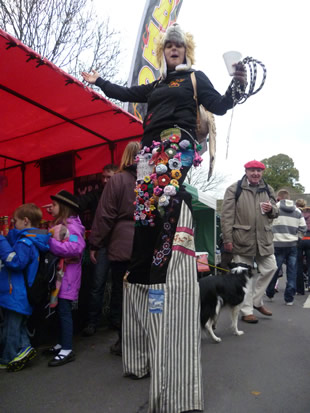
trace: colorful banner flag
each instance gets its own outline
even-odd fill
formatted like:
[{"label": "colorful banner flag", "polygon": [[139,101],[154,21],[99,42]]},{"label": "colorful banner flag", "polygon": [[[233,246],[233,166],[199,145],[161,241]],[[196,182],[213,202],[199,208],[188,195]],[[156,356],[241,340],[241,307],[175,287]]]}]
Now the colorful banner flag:
[{"label": "colorful banner flag", "polygon": [[[165,32],[168,27],[176,21],[183,0],[147,0],[141,21],[133,56],[131,70],[128,81],[128,86],[132,86],[151,83],[159,77],[159,67],[156,60],[154,49],[155,47],[154,40],[160,32]],[[146,104],[136,103],[128,103],[127,110],[143,121],[146,111]]]}]

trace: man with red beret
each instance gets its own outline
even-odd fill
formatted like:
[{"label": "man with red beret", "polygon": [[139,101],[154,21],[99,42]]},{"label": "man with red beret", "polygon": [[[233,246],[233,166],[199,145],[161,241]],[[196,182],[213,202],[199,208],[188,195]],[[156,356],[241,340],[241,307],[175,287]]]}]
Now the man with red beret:
[{"label": "man with red beret", "polygon": [[272,226],[272,220],[278,216],[278,210],[274,193],[272,187],[265,183],[262,177],[265,165],[259,161],[253,160],[245,164],[245,174],[241,180],[228,187],[225,193],[222,210],[221,219],[221,223],[224,246],[225,251],[233,253],[233,261],[252,265],[254,258],[260,271],[249,282],[247,286],[247,290],[241,310],[242,316],[242,320],[249,323],[257,323],[258,320],[253,313],[255,309],[265,316],[271,316],[272,314],[263,304],[263,298],[265,291],[277,268],[274,252]]}]

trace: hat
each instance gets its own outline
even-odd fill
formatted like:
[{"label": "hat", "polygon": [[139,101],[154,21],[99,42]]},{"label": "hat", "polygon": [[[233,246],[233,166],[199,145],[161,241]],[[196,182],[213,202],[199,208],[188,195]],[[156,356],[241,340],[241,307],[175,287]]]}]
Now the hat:
[{"label": "hat", "polygon": [[155,40],[155,48],[156,58],[159,65],[159,69],[162,79],[166,78],[167,74],[167,69],[166,60],[164,56],[164,50],[166,43],[170,41],[183,44],[186,48],[185,53],[186,64],[181,64],[176,67],[176,71],[189,70],[195,62],[194,52],[195,46],[192,34],[183,32],[179,24],[175,23],[169,27],[168,28],[165,33],[160,33],[158,37]]},{"label": "hat", "polygon": [[56,195],[52,195],[49,197],[53,200],[55,200],[60,203],[70,207],[78,211],[80,208],[79,206],[77,197],[65,190],[60,190]]},{"label": "hat", "polygon": [[263,163],[256,160],[251,161],[247,162],[244,166],[246,169],[251,168],[260,169],[265,170],[265,165]]},{"label": "hat", "polygon": [[185,34],[182,30],[179,24],[175,23],[168,27],[167,29],[164,36],[164,46],[165,46],[167,42],[173,42],[183,44],[186,48],[186,39]]}]

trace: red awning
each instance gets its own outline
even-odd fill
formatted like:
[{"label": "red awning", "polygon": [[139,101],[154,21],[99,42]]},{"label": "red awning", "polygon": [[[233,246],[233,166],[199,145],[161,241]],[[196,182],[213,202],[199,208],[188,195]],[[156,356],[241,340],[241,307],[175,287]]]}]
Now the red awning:
[{"label": "red awning", "polygon": [[100,94],[87,87],[80,81],[69,75],[5,32],[0,29],[0,155],[6,159],[6,168],[40,159],[40,158],[71,150],[77,150],[105,143],[109,144],[142,137],[142,123],[133,116],[107,100]]}]

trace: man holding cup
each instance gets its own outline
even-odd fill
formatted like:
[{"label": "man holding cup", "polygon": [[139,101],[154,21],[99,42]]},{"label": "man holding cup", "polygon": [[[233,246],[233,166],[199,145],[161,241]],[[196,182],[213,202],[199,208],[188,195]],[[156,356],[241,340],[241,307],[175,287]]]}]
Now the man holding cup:
[{"label": "man holding cup", "polygon": [[272,226],[272,220],[278,216],[278,210],[274,193],[272,187],[265,183],[262,177],[265,165],[258,161],[254,160],[245,164],[245,174],[241,180],[228,187],[225,193],[221,216],[221,223],[224,246],[224,250],[233,253],[233,261],[237,263],[244,263],[248,265],[253,265],[254,258],[258,266],[259,271],[255,276],[251,278],[247,285],[247,290],[241,310],[242,316],[242,320],[249,323],[257,323],[258,319],[253,314],[254,308],[262,314],[269,317],[273,314],[263,306],[263,298],[265,291],[277,268],[274,252]]}]

